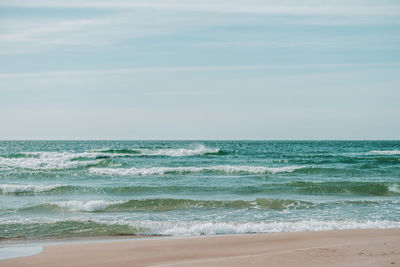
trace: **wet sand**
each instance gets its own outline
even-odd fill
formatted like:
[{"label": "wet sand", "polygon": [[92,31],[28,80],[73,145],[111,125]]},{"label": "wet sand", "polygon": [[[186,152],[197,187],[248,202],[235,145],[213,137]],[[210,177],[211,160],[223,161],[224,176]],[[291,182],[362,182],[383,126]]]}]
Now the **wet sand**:
[{"label": "wet sand", "polygon": [[214,236],[183,238],[165,238],[109,241],[108,242],[66,243],[45,245],[43,253],[37,255],[4,260],[0,262],[0,266],[142,266],[281,266],[400,266],[400,229],[379,229],[328,231],[312,232],[278,233]]}]

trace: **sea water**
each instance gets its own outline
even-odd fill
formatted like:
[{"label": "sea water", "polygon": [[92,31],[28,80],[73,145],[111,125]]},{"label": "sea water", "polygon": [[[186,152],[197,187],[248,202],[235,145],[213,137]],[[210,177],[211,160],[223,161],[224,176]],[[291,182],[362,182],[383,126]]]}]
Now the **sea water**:
[{"label": "sea water", "polygon": [[0,238],[4,240],[135,235],[182,236],[292,231],[313,231],[317,230],[400,227],[400,141],[1,141],[0,146]]}]

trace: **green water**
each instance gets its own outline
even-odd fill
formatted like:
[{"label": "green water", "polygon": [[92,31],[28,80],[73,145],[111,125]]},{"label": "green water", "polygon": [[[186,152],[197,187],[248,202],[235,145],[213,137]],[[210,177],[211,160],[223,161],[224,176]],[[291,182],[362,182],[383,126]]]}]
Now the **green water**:
[{"label": "green water", "polygon": [[175,236],[315,230],[400,227],[400,141],[1,141],[0,149],[0,238],[10,239],[19,238],[46,238],[139,235],[170,235]]}]

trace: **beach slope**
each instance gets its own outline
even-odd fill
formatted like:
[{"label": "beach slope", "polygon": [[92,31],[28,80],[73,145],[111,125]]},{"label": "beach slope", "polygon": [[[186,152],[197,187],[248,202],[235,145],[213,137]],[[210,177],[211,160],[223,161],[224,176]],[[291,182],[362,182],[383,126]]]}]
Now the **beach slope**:
[{"label": "beach slope", "polygon": [[370,229],[366,230],[350,230],[332,231],[258,234],[192,237],[194,238],[169,238],[126,240],[107,242],[81,243],[70,243],[46,245],[43,253],[34,256],[11,259],[0,261],[0,266],[114,266],[248,266],[335,266],[400,266],[400,229]]}]

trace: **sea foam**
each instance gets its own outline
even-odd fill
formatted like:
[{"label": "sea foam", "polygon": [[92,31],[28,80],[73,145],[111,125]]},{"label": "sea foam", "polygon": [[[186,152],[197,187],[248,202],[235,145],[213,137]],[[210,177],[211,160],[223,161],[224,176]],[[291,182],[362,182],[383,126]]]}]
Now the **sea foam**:
[{"label": "sea foam", "polygon": [[191,156],[211,154],[217,154],[222,151],[218,148],[208,148],[203,145],[199,145],[193,148],[177,148],[173,149],[171,148],[149,149],[140,148],[134,149],[136,148],[130,149],[106,149],[94,150],[98,153],[103,153],[107,155],[115,155],[138,156],[169,156],[174,157]]},{"label": "sea foam", "polygon": [[181,236],[216,235],[217,234],[237,234],[256,233],[279,232],[319,231],[332,230],[357,229],[395,228],[400,227],[400,222],[388,221],[329,221],[307,220],[308,221],[288,222],[179,222],[168,225],[168,223],[162,227],[167,229],[160,229],[160,235]]},{"label": "sea foam", "polygon": [[205,171],[209,171],[229,173],[239,173],[262,174],[271,174],[282,173],[286,172],[289,173],[294,171],[298,169],[305,168],[305,166],[295,166],[275,167],[253,166],[245,166],[223,165],[218,166],[200,167],[162,167],[140,168],[93,168],[95,167],[89,169],[90,173],[102,175],[119,175],[123,176],[130,175],[164,175],[170,173],[197,173]]},{"label": "sea foam", "polygon": [[209,148],[201,145],[191,149],[182,148],[178,149],[155,149],[111,150],[103,150],[80,152],[49,152],[43,151],[25,152],[17,153],[18,157],[4,157],[0,156],[0,168],[17,168],[37,170],[65,169],[85,167],[98,164],[105,158],[122,157],[153,156],[167,156],[176,157],[202,155],[219,153],[221,149],[215,148]]},{"label": "sea foam", "polygon": [[396,193],[400,193],[400,189],[398,184],[393,184],[389,186],[388,185],[388,190],[391,192]]},{"label": "sea foam", "polygon": [[375,151],[370,151],[366,154],[384,155],[398,155],[400,154],[400,150],[373,150]]},{"label": "sea foam", "polygon": [[146,149],[140,150],[142,155],[153,155],[172,156],[178,157],[181,156],[192,156],[197,155],[214,154],[220,152],[220,149],[216,148],[215,149],[211,148],[208,148],[202,145],[200,145],[195,148],[191,149],[183,149],[185,148],[177,149],[166,149],[150,150]]},{"label": "sea foam", "polygon": [[70,200],[72,201],[51,202],[49,204],[57,206],[63,209],[67,209],[71,211],[82,211],[89,212],[100,211],[105,209],[111,205],[121,204],[127,202],[125,201],[110,201],[98,200],[84,201],[80,201]]},{"label": "sea foam", "polygon": [[67,220],[51,218],[37,218],[27,219],[23,221],[7,220],[0,222],[0,225],[31,225],[30,228],[37,227],[44,224],[49,226],[57,224],[61,224],[65,226],[67,224],[85,223],[103,225],[100,230],[102,232],[109,227],[126,226],[136,230],[130,234],[136,234],[174,236],[192,236],[209,235],[232,234],[264,233],[281,232],[318,231],[334,230],[357,229],[375,229],[400,228],[400,221],[378,220],[329,220],[325,221],[312,219],[311,220],[291,221],[274,221],[254,222],[232,221],[226,222],[204,221],[191,221],[187,222],[181,221],[162,221],[140,220],[110,219],[99,219],[91,218],[89,219],[85,216]]},{"label": "sea foam", "polygon": [[3,193],[36,193],[49,191],[60,187],[67,186],[59,184],[55,185],[30,185],[10,184],[1,184],[0,187],[0,191]]},{"label": "sea foam", "polygon": [[17,168],[38,170],[61,169],[66,169],[83,167],[97,164],[103,161],[99,159],[95,160],[73,161],[71,160],[80,156],[71,153],[39,152],[37,153],[31,152],[26,155],[38,155],[38,157],[11,158],[0,157],[0,167],[8,167]]}]

